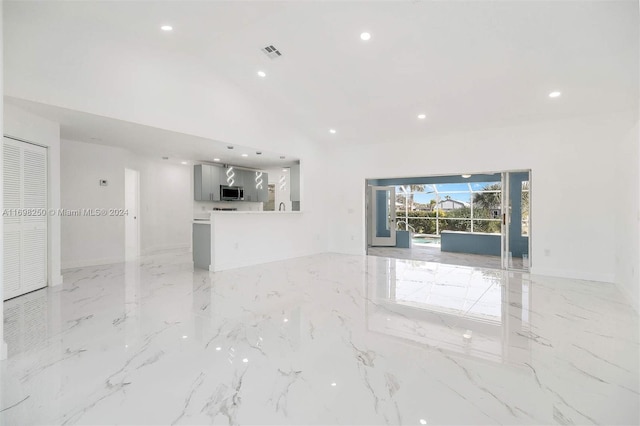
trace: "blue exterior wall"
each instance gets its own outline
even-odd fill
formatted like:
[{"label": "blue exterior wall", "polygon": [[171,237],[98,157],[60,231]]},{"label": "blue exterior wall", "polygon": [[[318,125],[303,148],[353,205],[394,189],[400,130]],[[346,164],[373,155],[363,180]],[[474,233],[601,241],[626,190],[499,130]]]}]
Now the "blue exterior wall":
[{"label": "blue exterior wall", "polygon": [[441,252],[452,252],[500,256],[501,254],[501,234],[490,234],[444,231],[441,234]]},{"label": "blue exterior wall", "polygon": [[399,230],[400,231],[396,231],[396,247],[403,248],[412,248],[411,234],[409,231],[405,231]]}]

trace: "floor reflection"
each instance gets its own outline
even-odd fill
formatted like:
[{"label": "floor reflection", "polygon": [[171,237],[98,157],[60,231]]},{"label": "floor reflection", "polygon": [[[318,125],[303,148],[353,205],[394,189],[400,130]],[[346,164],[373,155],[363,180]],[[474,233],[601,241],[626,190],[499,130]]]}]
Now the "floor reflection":
[{"label": "floor reflection", "polygon": [[522,363],[527,361],[531,341],[525,337],[529,331],[530,285],[528,275],[506,271],[454,266],[422,261],[372,257],[369,266],[367,289],[367,326],[370,331],[382,333],[412,342],[492,361]]}]

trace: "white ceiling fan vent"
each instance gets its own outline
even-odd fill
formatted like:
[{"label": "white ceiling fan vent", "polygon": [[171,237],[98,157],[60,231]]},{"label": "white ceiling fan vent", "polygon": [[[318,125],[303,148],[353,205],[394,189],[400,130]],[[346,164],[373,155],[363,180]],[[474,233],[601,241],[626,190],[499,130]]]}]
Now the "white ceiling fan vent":
[{"label": "white ceiling fan vent", "polygon": [[281,56],[282,56],[281,52],[272,45],[270,45],[260,49],[271,59],[275,59]]}]

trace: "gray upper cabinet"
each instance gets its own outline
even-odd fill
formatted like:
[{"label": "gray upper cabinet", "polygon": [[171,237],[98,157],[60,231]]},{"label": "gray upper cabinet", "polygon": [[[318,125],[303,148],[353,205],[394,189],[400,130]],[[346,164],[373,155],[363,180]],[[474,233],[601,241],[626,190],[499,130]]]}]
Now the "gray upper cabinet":
[{"label": "gray upper cabinet", "polygon": [[268,201],[268,174],[263,172],[251,170],[244,170],[244,200],[254,202],[264,202]]},{"label": "gray upper cabinet", "polygon": [[[268,201],[268,177],[267,173],[260,172],[233,168],[230,173],[228,168],[206,165],[194,165],[194,197],[196,201],[220,201],[220,185],[236,186],[240,186],[244,188],[244,201],[257,202],[264,202]],[[261,173],[261,177],[257,175]]]},{"label": "gray upper cabinet", "polygon": [[300,202],[300,164],[295,165],[291,166],[289,175],[290,181],[290,200],[293,202]]},{"label": "gray upper cabinet", "polygon": [[255,172],[250,170],[241,170],[243,177],[244,197],[244,201],[248,201],[253,202],[257,201],[257,193],[254,181]]},{"label": "gray upper cabinet", "polygon": [[257,184],[256,190],[257,192],[257,201],[260,202],[267,202],[268,200],[268,174],[266,173],[262,173],[258,180],[262,180],[262,184]]},{"label": "gray upper cabinet", "polygon": [[227,186],[244,186],[244,181],[243,170],[231,166],[222,168],[220,176],[220,184]]},{"label": "gray upper cabinet", "polygon": [[219,167],[203,164],[205,165],[194,165],[194,199],[197,201],[220,201],[220,177],[222,169]]}]

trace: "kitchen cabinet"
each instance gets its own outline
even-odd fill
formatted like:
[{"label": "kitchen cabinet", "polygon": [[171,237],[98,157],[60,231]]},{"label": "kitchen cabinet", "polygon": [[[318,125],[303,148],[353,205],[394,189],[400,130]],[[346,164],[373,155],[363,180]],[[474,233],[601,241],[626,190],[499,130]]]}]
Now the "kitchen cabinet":
[{"label": "kitchen cabinet", "polygon": [[194,199],[197,201],[220,201],[220,185],[244,187],[244,201],[255,202],[264,202],[268,201],[268,174],[259,171],[240,169],[229,167],[221,167],[203,164],[194,166]]},{"label": "kitchen cabinet", "polygon": [[268,200],[268,174],[266,173],[262,173],[261,177],[262,183],[259,187],[256,188],[257,194],[257,201],[260,202],[267,202]]},{"label": "kitchen cabinet", "polygon": [[244,201],[257,202],[264,202],[268,201],[268,174],[260,171],[248,170],[243,170],[244,194]]},{"label": "kitchen cabinet", "polygon": [[293,202],[300,202],[300,166],[301,165],[297,164],[290,167],[289,177],[290,179],[290,200]]},{"label": "kitchen cabinet", "polygon": [[223,174],[222,168],[211,165],[202,164],[202,165],[194,165],[194,199],[197,201],[220,201],[220,194],[221,174]]},{"label": "kitchen cabinet", "polygon": [[243,184],[244,192],[244,201],[254,202],[257,201],[257,190],[255,186],[254,178],[255,176],[255,172],[250,170],[242,170],[243,176],[244,186]]},{"label": "kitchen cabinet", "polygon": [[227,186],[244,186],[244,170],[231,166],[227,167],[224,167],[220,176],[221,181],[220,184]]}]

